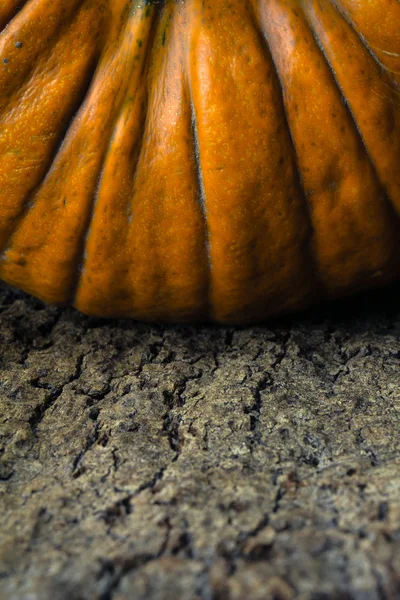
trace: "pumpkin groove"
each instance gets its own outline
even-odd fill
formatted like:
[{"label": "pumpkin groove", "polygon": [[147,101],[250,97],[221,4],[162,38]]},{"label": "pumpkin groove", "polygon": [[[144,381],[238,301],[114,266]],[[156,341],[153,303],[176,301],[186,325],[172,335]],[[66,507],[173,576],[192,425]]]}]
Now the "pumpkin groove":
[{"label": "pumpkin groove", "polygon": [[[201,314],[205,312],[207,268],[204,252],[203,218],[198,206],[194,156],[192,150],[190,101],[184,78],[180,74],[184,52],[178,48],[184,43],[180,38],[181,22],[185,15],[171,11],[159,24],[155,39],[162,40],[167,20],[175,57],[181,56],[181,61],[171,62],[166,54],[168,47],[163,45],[164,58],[153,78],[160,84],[154,86],[146,103],[146,114],[153,111],[151,124],[143,113],[138,145],[142,146],[141,155],[135,158],[135,167],[128,177],[131,161],[129,153],[125,164],[119,160],[115,167],[123,176],[120,183],[114,184],[111,174],[101,187],[97,207],[88,240],[88,258],[77,296],[77,302],[92,304],[98,293],[102,307],[106,304],[113,310],[113,296],[104,303],[104,288],[115,293],[116,286],[120,286],[119,298],[127,302],[127,310],[134,308],[136,314],[143,315],[152,310],[164,311],[165,317],[172,312],[189,310]],[[111,235],[104,246],[107,230],[102,224],[102,216],[106,209],[110,212],[115,210],[115,202],[124,199],[117,211],[121,216],[121,235],[125,238],[114,253],[115,235]],[[125,216],[130,209],[131,190],[136,187],[134,217],[128,229]],[[179,235],[179,244],[185,247],[172,258],[167,249]],[[127,145],[137,138],[126,133],[130,129],[124,126],[120,130],[125,134]],[[173,120],[173,126],[169,127],[162,120],[163,113]],[[174,224],[178,230],[170,241],[168,229]],[[104,271],[114,279],[104,286]],[[185,219],[190,225],[185,233],[186,223],[181,219],[182,209],[185,213]],[[144,251],[149,261],[143,265],[140,257]],[[168,177],[157,177],[157,171],[168,173]],[[153,243],[159,231],[164,236]],[[137,112],[132,110],[131,117],[137,120]],[[98,270],[101,284],[94,279]],[[187,136],[184,145],[179,141]],[[157,196],[163,199],[163,203],[157,201]],[[151,147],[157,144],[157,152]]]},{"label": "pumpkin groove", "polygon": [[11,19],[16,15],[18,11],[22,9],[26,1],[20,0],[2,0],[0,7],[0,32]]},{"label": "pumpkin groove", "polygon": [[[377,63],[370,60],[370,53],[344,20],[337,22],[338,35],[329,37],[325,22],[334,15],[334,8],[325,4],[322,11],[320,3],[307,6],[307,13],[326,59],[331,68],[335,80],[344,97],[356,127],[380,181],[395,209],[400,215],[400,171],[399,167],[400,147],[400,112],[394,100],[395,88],[390,85],[390,79]],[[362,71],[363,81],[357,81],[358,69]],[[393,97],[392,107],[386,103]],[[363,95],[357,88],[358,84],[362,87]]]},{"label": "pumpkin groove", "polygon": [[[356,284],[358,278],[365,272],[378,270],[380,264],[387,261],[394,249],[391,245],[391,237],[386,237],[392,226],[392,221],[384,209],[378,182],[357,133],[353,127],[350,114],[342,102],[340,92],[334,84],[331,72],[316,44],[303,12],[298,9],[298,3],[294,0],[290,2],[274,2],[263,3],[266,12],[260,15],[274,59],[280,72],[290,126],[297,150],[297,155],[303,184],[310,206],[314,227],[314,248],[325,293],[334,296],[342,289]],[[313,131],[313,136],[309,141],[303,131]],[[359,214],[369,209],[367,218],[363,219]],[[308,80],[318,73],[318,82]],[[309,69],[300,68],[305,61]],[[367,254],[362,250],[366,246],[370,247]],[[286,10],[289,4],[293,7],[293,11]],[[277,21],[281,23],[281,27],[273,26]],[[298,38],[293,52],[292,46]]]},{"label": "pumpkin groove", "polygon": [[162,321],[214,320],[223,323],[244,323],[303,308],[320,299],[337,297],[393,281],[400,274],[400,2],[396,0],[235,0],[153,0],[4,0],[0,8],[0,278],[46,301],[61,304],[72,303],[84,313]]},{"label": "pumpkin groove", "polygon": [[[253,1],[253,18],[255,27],[264,43],[264,51],[273,64],[279,84],[281,93],[281,105],[286,127],[289,133],[291,150],[295,172],[294,176],[304,209],[304,213],[306,222],[307,234],[306,241],[304,245],[303,252],[306,258],[308,269],[308,278],[310,282],[309,294],[316,303],[319,299],[324,296],[323,286],[319,271],[318,263],[315,256],[314,245],[315,234],[311,208],[310,204],[307,200],[307,196],[303,187],[302,174],[300,168],[297,154],[295,141],[290,127],[288,111],[284,101],[284,88],[282,78],[278,68],[273,58],[270,45],[266,31],[259,22],[261,18],[259,4]],[[307,306],[308,298],[306,294],[305,299],[305,306]]]},{"label": "pumpkin groove", "polygon": [[382,2],[354,2],[354,0],[333,0],[334,4],[360,38],[372,55],[392,76],[395,82],[400,86],[400,3],[395,0],[382,0]]},{"label": "pumpkin groove", "polygon": [[[96,28],[92,25],[94,2],[91,2],[93,10],[79,12],[75,19],[75,28],[72,22],[67,31],[65,26],[57,36],[58,20],[52,30],[56,35],[56,40],[52,54],[45,48],[46,61],[39,61],[33,73],[33,77],[25,85],[17,80],[19,96],[9,104],[0,101],[0,187],[2,194],[0,229],[0,250],[7,247],[8,241],[29,207],[29,201],[50,171],[56,156],[64,141],[64,136],[68,129],[68,123],[78,108],[79,100],[84,98],[95,59],[95,42]],[[71,44],[75,43],[81,26],[92,29],[93,37],[79,47],[71,61],[70,52]],[[7,47],[14,46],[13,41],[20,38],[24,39],[24,27],[22,34],[18,35],[10,28],[4,40],[0,40],[0,51],[9,54]],[[31,88],[36,87],[38,78],[42,87],[37,93],[37,102],[30,103]],[[57,70],[58,78],[58,87],[54,86],[53,70]],[[3,81],[0,73],[0,89],[4,90],[7,86],[7,82]],[[51,116],[41,114],[47,105],[52,112]],[[8,78],[8,83],[12,85],[14,81],[12,74]],[[24,57],[17,53],[15,61],[21,57],[24,66]],[[66,84],[71,93],[69,97],[65,93]],[[23,52],[29,51],[27,41]],[[2,92],[0,96],[1,100],[7,95]],[[30,158],[24,162],[24,154]],[[12,56],[9,65],[13,64]],[[59,55],[59,63],[55,62]]]}]

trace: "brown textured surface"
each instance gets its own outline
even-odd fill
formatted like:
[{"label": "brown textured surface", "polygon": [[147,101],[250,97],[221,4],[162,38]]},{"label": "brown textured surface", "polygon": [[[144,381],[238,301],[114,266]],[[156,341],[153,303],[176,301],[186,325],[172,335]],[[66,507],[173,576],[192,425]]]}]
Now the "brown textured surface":
[{"label": "brown textured surface", "polygon": [[120,321],[105,322],[84,317],[73,310],[50,309],[4,286],[0,288],[1,541],[0,546],[1,599],[98,600],[225,600],[353,598],[359,600],[400,598],[400,310],[400,286],[308,314],[247,329],[200,327],[159,327]]}]

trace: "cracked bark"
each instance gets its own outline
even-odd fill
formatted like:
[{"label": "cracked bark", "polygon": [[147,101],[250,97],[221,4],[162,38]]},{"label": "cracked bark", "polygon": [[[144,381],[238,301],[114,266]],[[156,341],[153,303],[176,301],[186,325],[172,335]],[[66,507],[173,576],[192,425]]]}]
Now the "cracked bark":
[{"label": "cracked bark", "polygon": [[170,327],[86,318],[71,309],[49,308],[2,284],[0,298],[0,599],[119,600],[137,599],[206,600],[354,598],[364,600],[400,598],[400,286],[253,328]]}]

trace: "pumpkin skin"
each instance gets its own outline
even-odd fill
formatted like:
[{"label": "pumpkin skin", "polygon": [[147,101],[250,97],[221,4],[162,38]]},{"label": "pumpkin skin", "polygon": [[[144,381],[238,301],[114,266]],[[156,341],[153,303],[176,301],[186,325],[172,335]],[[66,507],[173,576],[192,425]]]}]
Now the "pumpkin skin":
[{"label": "pumpkin skin", "polygon": [[285,312],[302,309],[324,298],[333,298],[380,285],[400,277],[400,6],[399,0],[74,0],[2,0],[0,11],[0,278],[50,303],[71,303],[88,315],[133,317],[140,320],[175,321],[212,320],[223,323],[247,323]]}]

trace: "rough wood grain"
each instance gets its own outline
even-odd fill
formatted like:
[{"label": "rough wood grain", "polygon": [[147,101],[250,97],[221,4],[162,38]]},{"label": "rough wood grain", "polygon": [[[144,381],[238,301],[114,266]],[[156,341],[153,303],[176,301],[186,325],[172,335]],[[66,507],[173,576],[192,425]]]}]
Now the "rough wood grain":
[{"label": "rough wood grain", "polygon": [[10,600],[137,600],[271,600],[348,598],[358,600],[397,599],[400,591],[400,286],[302,315],[251,328],[167,327],[86,318],[71,309],[49,308],[3,285],[0,289],[0,494],[0,598]]}]

